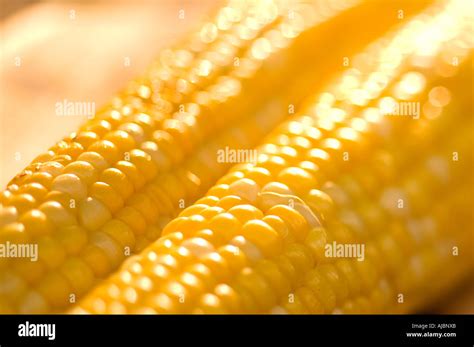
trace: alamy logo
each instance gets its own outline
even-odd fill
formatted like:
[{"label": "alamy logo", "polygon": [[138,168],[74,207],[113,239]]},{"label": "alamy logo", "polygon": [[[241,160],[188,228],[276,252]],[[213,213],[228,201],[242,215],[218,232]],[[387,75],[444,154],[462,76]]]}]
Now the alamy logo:
[{"label": "alamy logo", "polygon": [[365,244],[339,244],[334,241],[325,245],[325,257],[332,258],[357,258],[358,261],[364,261],[365,257]]},{"label": "alamy logo", "polygon": [[0,258],[30,258],[30,261],[34,262],[38,260],[38,244],[19,244],[11,243],[8,241],[5,243],[0,243]]},{"label": "alamy logo", "polygon": [[75,101],[70,101],[65,99],[59,102],[56,102],[55,107],[55,111],[56,115],[61,116],[86,116],[91,119],[95,114],[95,102]]},{"label": "alamy logo", "polygon": [[383,98],[380,104],[380,111],[383,115],[390,116],[406,116],[411,117],[414,119],[420,119],[420,102],[404,101],[397,101],[392,98]]},{"label": "alamy logo", "polygon": [[232,149],[227,146],[223,149],[217,150],[217,163],[256,163],[258,154],[256,149]]},{"label": "alamy logo", "polygon": [[23,324],[19,324],[18,329],[18,336],[23,337],[46,337],[50,340],[55,340],[55,324],[51,323],[52,324],[43,323],[45,324],[30,323],[27,321]]}]

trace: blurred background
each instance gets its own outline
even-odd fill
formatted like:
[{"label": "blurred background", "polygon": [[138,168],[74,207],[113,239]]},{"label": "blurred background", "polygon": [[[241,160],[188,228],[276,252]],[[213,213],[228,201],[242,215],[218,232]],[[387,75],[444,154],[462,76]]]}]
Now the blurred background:
[{"label": "blurred background", "polygon": [[[26,166],[33,158],[72,131],[86,119],[82,116],[68,116],[58,117],[55,113],[55,104],[64,100],[95,102],[97,109],[123,87],[127,81],[143,72],[160,50],[193,29],[205,18],[209,18],[213,9],[222,2],[215,0],[138,0],[134,1],[92,0],[74,1],[0,0],[0,184],[3,188],[14,175]],[[429,313],[474,313],[474,284],[466,283],[448,294],[437,303],[425,310]]]},{"label": "blurred background", "polygon": [[85,120],[81,115],[58,117],[55,113],[55,103],[65,101],[95,102],[97,108],[123,87],[127,81],[141,73],[163,47],[178,39],[186,32],[196,27],[203,18],[209,16],[217,2],[208,0],[192,1],[152,0],[124,1],[20,1],[0,0],[1,6],[0,24],[1,40],[1,98],[0,103],[1,117],[0,184],[3,188],[13,176],[23,168],[43,149],[48,148]]}]

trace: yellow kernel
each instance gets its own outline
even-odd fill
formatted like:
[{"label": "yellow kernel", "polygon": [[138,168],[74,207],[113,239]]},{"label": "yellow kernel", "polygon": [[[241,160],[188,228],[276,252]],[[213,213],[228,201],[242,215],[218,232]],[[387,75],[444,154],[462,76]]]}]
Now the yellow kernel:
[{"label": "yellow kernel", "polygon": [[2,227],[8,224],[12,223],[16,221],[18,217],[18,213],[15,207],[11,206],[2,207],[4,206],[0,207],[0,227]]},{"label": "yellow kernel", "polygon": [[307,247],[299,243],[293,243],[285,245],[284,254],[291,262],[294,266],[296,270],[298,275],[304,274],[308,271],[313,268],[314,262],[311,252]]},{"label": "yellow kernel", "polygon": [[255,203],[257,199],[260,188],[254,181],[247,178],[237,180],[229,185],[229,192],[230,194],[239,196],[246,201],[250,203]]},{"label": "yellow kernel", "polygon": [[203,295],[197,303],[194,313],[203,314],[224,314],[228,313],[222,305],[220,298],[213,294],[206,293],[208,294]]},{"label": "yellow kernel", "polygon": [[221,243],[220,237],[213,231],[210,229],[203,229],[196,233],[196,237],[204,239],[210,243],[214,245]]},{"label": "yellow kernel", "polygon": [[85,124],[84,129],[84,130],[93,132],[99,136],[99,137],[103,137],[106,133],[111,131],[111,125],[108,121],[101,119],[95,119]]},{"label": "yellow kernel", "polygon": [[251,262],[254,263],[261,259],[262,259],[262,254],[259,248],[251,242],[240,235],[235,237],[230,241],[230,245],[235,246],[238,248],[238,252],[244,253],[246,258]]},{"label": "yellow kernel", "polygon": [[126,206],[117,213],[116,218],[122,221],[128,225],[133,230],[136,235],[141,235],[145,232],[147,225],[145,220],[141,214],[135,208],[130,206]]},{"label": "yellow kernel", "polygon": [[54,177],[50,174],[46,172],[36,172],[26,178],[25,180],[25,184],[30,183],[37,183],[41,185],[47,189],[50,189],[53,178]]},{"label": "yellow kernel", "polygon": [[349,296],[353,297],[357,296],[360,292],[361,288],[361,282],[356,270],[349,260],[345,259],[340,259],[342,260],[337,261],[335,265],[336,268],[341,277],[345,279],[348,285],[349,289]]},{"label": "yellow kernel", "polygon": [[312,148],[307,154],[308,161],[312,162],[320,167],[322,167],[327,163],[328,163],[330,158],[329,153],[324,150],[317,148]]},{"label": "yellow kernel", "polygon": [[217,206],[210,206],[212,207],[208,207],[198,213],[206,219],[210,219],[209,220],[216,216],[225,212],[226,211],[222,208]]},{"label": "yellow kernel", "polygon": [[43,278],[46,272],[46,267],[44,263],[38,259],[37,261],[32,261],[29,257],[24,259],[17,259],[13,264],[13,270],[17,273],[27,282],[31,285],[38,282],[42,278]]},{"label": "yellow kernel", "polygon": [[71,255],[75,255],[80,253],[87,243],[88,239],[88,235],[87,231],[83,228],[74,224],[69,226],[61,227],[57,232],[55,236],[67,253]]},{"label": "yellow kernel", "polygon": [[327,243],[327,236],[325,230],[322,228],[315,228],[310,230],[304,242],[307,247],[311,250],[314,258],[317,263],[323,262],[326,260],[325,253],[325,247]]},{"label": "yellow kernel", "polygon": [[259,167],[250,167],[245,173],[245,178],[247,178],[255,182],[258,186],[262,187],[269,183],[271,180],[271,175],[269,171],[267,169]]},{"label": "yellow kernel", "polygon": [[277,179],[281,183],[285,184],[297,193],[301,194],[305,194],[315,187],[317,182],[314,176],[305,170],[297,167],[290,167],[284,169],[278,174]]},{"label": "yellow kernel", "polygon": [[54,226],[50,220],[48,220],[47,215],[41,211],[36,209],[32,209],[25,213],[19,218],[19,222],[23,224],[25,228],[25,232],[34,237],[46,235],[50,235],[54,230]]},{"label": "yellow kernel", "polygon": [[236,283],[232,285],[233,290],[236,292],[240,300],[242,311],[245,312],[252,313],[252,314],[260,312],[264,310],[257,308],[259,307],[256,301],[257,300],[250,290],[248,289],[243,285],[239,283]]},{"label": "yellow kernel", "polygon": [[54,307],[63,307],[69,304],[69,296],[72,292],[72,289],[67,280],[63,276],[56,272],[52,272],[47,275],[41,281],[38,286],[38,292]]},{"label": "yellow kernel", "polygon": [[[94,232],[90,237],[90,245],[96,247],[105,255],[108,262],[111,267],[111,269],[117,267],[124,258],[124,254],[123,250],[117,242],[110,236],[102,232]],[[93,269],[94,264],[87,263]],[[86,247],[85,251],[88,249]]]},{"label": "yellow kernel", "polygon": [[54,191],[57,191],[69,194],[73,198],[77,200],[81,200],[87,197],[87,187],[85,183],[77,176],[73,174],[63,174],[58,176],[53,180],[51,189]]},{"label": "yellow kernel", "polygon": [[[79,149],[79,143],[77,148],[76,149],[74,145],[70,147],[63,149],[58,150],[57,155],[53,156],[51,160],[64,166],[72,162],[73,160],[73,156],[75,157],[81,153],[82,149]],[[72,153],[71,155],[69,154]]]},{"label": "yellow kernel", "polygon": [[51,269],[55,268],[63,262],[66,257],[66,253],[65,248],[61,247],[61,243],[57,239],[50,236],[46,236],[41,238],[38,242],[39,255],[39,259],[46,265]]},{"label": "yellow kernel", "polygon": [[290,230],[290,231],[298,241],[303,241],[307,236],[309,227],[305,218],[295,210],[285,205],[278,205],[269,209],[267,212],[268,215],[274,215],[279,217],[286,223]]},{"label": "yellow kernel", "polygon": [[215,196],[219,198],[223,198],[225,196],[229,194],[229,185],[225,184],[218,184],[214,186],[208,191],[209,196],[210,195]]},{"label": "yellow kernel", "polygon": [[116,168],[108,168],[102,172],[100,177],[100,181],[106,183],[112,187],[115,191],[121,195],[124,200],[125,200],[133,194],[134,189],[132,185],[126,175],[121,171]]},{"label": "yellow kernel", "polygon": [[195,237],[183,241],[182,246],[183,247],[187,249],[196,257],[201,258],[205,256],[214,251],[214,248],[212,244],[211,244],[206,240],[201,238]]},{"label": "yellow kernel", "polygon": [[[147,114],[143,113],[139,113],[133,116],[133,121],[137,124],[141,126],[147,136],[151,136],[152,131],[155,127],[155,123],[154,119]],[[142,88],[142,90],[147,90],[143,88]]]},{"label": "yellow kernel", "polygon": [[181,217],[176,219],[165,227],[162,233],[164,235],[177,231],[182,232],[185,236],[189,236],[193,235],[198,231],[206,227],[206,221],[202,216],[198,215],[194,215],[190,217]]},{"label": "yellow kernel", "polygon": [[91,145],[98,140],[99,140],[99,136],[95,133],[91,131],[81,131],[75,136],[74,141],[78,142],[79,143],[86,149]]},{"label": "yellow kernel", "polygon": [[122,246],[122,248],[128,247],[132,250],[135,244],[135,236],[133,232],[129,226],[123,222],[119,220],[114,219],[109,221],[100,229],[103,233],[107,234],[112,237],[116,242]]},{"label": "yellow kernel", "polygon": [[82,182],[83,182],[87,185],[91,185],[93,183],[97,181],[98,175],[97,169],[91,164],[85,161],[76,161],[69,164],[64,168],[64,173],[73,174],[80,178]]},{"label": "yellow kernel", "polygon": [[196,204],[203,204],[209,206],[216,206],[220,199],[214,196],[206,196],[196,201]]},{"label": "yellow kernel", "polygon": [[193,146],[193,137],[192,137],[188,127],[184,123],[179,121],[175,119],[166,119],[163,125],[163,129],[171,135],[175,139],[178,144],[178,148],[183,148],[184,153],[188,153],[192,150]]},{"label": "yellow kernel", "polygon": [[16,195],[12,195],[8,200],[6,205],[15,207],[17,211],[20,215],[31,209],[35,206],[36,202],[32,195],[28,194],[20,194]]},{"label": "yellow kernel", "polygon": [[265,311],[271,308],[277,303],[277,299],[275,293],[270,289],[269,285],[265,279],[254,270],[249,267],[243,269],[236,279],[236,283],[237,282],[250,292],[258,305],[260,311]]},{"label": "yellow kernel", "polygon": [[33,159],[32,163],[43,163],[51,160],[56,154],[56,153],[52,151],[48,151],[45,153],[43,153],[39,155]]},{"label": "yellow kernel", "polygon": [[262,221],[266,223],[274,230],[279,234],[280,238],[286,242],[292,241],[292,235],[291,235],[287,226],[283,220],[280,217],[272,215],[268,215],[264,217],[263,217]]},{"label": "yellow kernel", "polygon": [[241,304],[240,299],[237,293],[233,288],[226,284],[222,283],[215,287],[214,293],[219,299],[223,306],[231,313],[241,313]]},{"label": "yellow kernel", "polygon": [[161,188],[169,198],[172,201],[176,202],[182,199],[186,196],[186,192],[182,184],[178,179],[174,173],[168,173],[159,178],[160,182],[160,186]]},{"label": "yellow kernel", "polygon": [[104,140],[100,140],[92,144],[88,149],[88,151],[97,153],[101,156],[111,165],[120,160],[120,156],[119,151],[115,145],[110,141]]},{"label": "yellow kernel", "polygon": [[74,215],[60,203],[56,201],[47,201],[39,206],[39,210],[45,215],[47,219],[53,223],[57,227],[61,227],[76,224],[76,219]]},{"label": "yellow kernel", "polygon": [[145,178],[133,163],[124,160],[117,163],[116,163],[114,167],[119,170],[126,175],[126,176],[133,185],[135,189],[135,191],[137,191],[142,188],[145,184],[146,183]]},{"label": "yellow kernel", "polygon": [[56,202],[60,204],[65,210],[75,218],[75,217],[77,213],[77,201],[69,194],[64,192],[56,191],[52,191],[47,194],[47,195],[45,199],[46,202]]},{"label": "yellow kernel", "polygon": [[130,160],[137,168],[145,178],[148,181],[154,178],[158,172],[158,168],[152,160],[150,155],[142,150],[135,149],[130,152]]},{"label": "yellow kernel", "polygon": [[241,227],[241,224],[237,218],[233,215],[229,213],[223,213],[211,218],[208,224],[208,228],[214,231],[220,239],[224,241],[228,241],[233,238],[237,234]]},{"label": "yellow kernel", "polygon": [[294,195],[294,192],[285,184],[278,182],[270,182],[264,186],[261,193],[266,192],[276,193],[284,195]]},{"label": "yellow kernel", "polygon": [[188,217],[192,215],[199,214],[201,214],[204,210],[208,208],[208,206],[203,204],[193,204],[182,211],[179,215],[181,217]]},{"label": "yellow kernel", "polygon": [[[140,147],[143,151],[149,155],[151,159],[158,168],[163,171],[167,171],[171,168],[172,164],[171,159],[174,156],[171,156],[163,150],[164,149],[155,143],[156,142],[149,141],[143,143]],[[179,150],[180,149],[174,149]]]},{"label": "yellow kernel", "polygon": [[161,187],[161,184],[156,183],[150,183],[147,187],[145,193],[153,202],[157,209],[163,214],[174,214],[175,210],[176,200],[172,201],[170,196],[166,193],[165,193]]},{"label": "yellow kernel", "polygon": [[126,132],[132,136],[135,141],[135,143],[142,143],[145,139],[145,135],[142,127],[135,123],[125,123],[120,125],[118,129]]},{"label": "yellow kernel", "polygon": [[44,296],[37,291],[33,291],[31,290],[27,293],[26,293],[22,300],[19,304],[18,310],[20,314],[44,314],[50,312],[51,310],[49,303],[45,300]]},{"label": "yellow kernel", "polygon": [[288,166],[287,163],[282,157],[274,155],[275,156],[269,156],[265,157],[261,160],[259,160],[258,167],[260,167],[268,170],[273,176],[274,177],[283,169]]},{"label": "yellow kernel", "polygon": [[286,255],[281,255],[274,259],[275,263],[278,267],[284,276],[289,280],[291,284],[294,284],[298,278],[297,270],[290,260]]},{"label": "yellow kernel", "polygon": [[96,182],[91,185],[90,191],[90,196],[98,200],[104,204],[108,208],[111,213],[114,213],[120,209],[124,204],[122,197],[109,185],[105,183],[101,182]]},{"label": "yellow kernel", "polygon": [[[158,293],[160,294],[153,295],[149,298],[146,300],[145,305],[153,310],[158,313],[165,313],[176,312],[177,308],[176,309],[177,303],[172,300],[169,296],[162,293]],[[103,310],[99,310],[100,313]]]},{"label": "yellow kernel", "polygon": [[219,248],[218,253],[224,258],[230,269],[232,273],[236,273],[242,269],[248,264],[247,259],[244,253],[240,251],[238,247],[231,245],[227,245]]},{"label": "yellow kernel", "polygon": [[298,153],[296,149],[292,147],[288,146],[281,146],[283,147],[279,147],[278,152],[277,154],[286,160],[288,164],[295,164],[297,161],[298,157]]},{"label": "yellow kernel", "polygon": [[30,235],[26,233],[25,228],[23,224],[18,222],[14,222],[6,225],[2,228],[0,235],[0,241],[4,242],[8,242],[16,244],[28,243],[27,242],[32,239]]},{"label": "yellow kernel", "polygon": [[324,192],[316,189],[311,189],[308,193],[304,198],[305,203],[311,208],[313,212],[325,218],[333,214],[334,204],[330,196]]},{"label": "yellow kernel", "polygon": [[229,195],[224,197],[220,200],[219,201],[216,206],[220,207],[227,211],[231,208],[235,206],[244,204],[244,203],[243,199],[239,196],[233,195]]},{"label": "yellow kernel", "polygon": [[87,162],[94,166],[97,170],[99,172],[101,172],[109,167],[109,163],[98,153],[94,152],[83,152],[77,159],[78,161],[82,161]]},{"label": "yellow kernel", "polygon": [[265,260],[261,260],[255,268],[255,271],[263,277],[270,284],[272,291],[275,291],[277,297],[281,297],[287,294],[291,289],[291,285],[289,279],[286,278],[283,273],[279,268],[273,261]]},{"label": "yellow kernel", "polygon": [[272,257],[282,252],[282,240],[277,232],[266,223],[260,220],[251,220],[246,222],[239,233],[252,243],[255,244],[266,257]]},{"label": "yellow kernel", "polygon": [[156,130],[153,134],[153,139],[158,145],[160,147],[164,148],[166,151],[166,153],[170,154],[177,150],[181,152],[176,145],[176,139],[172,137],[169,133],[163,130]]},{"label": "yellow kernel", "polygon": [[299,169],[300,168],[303,169],[311,174],[315,177],[317,178],[320,174],[320,170],[318,166],[314,163],[309,161],[303,161],[298,164]]},{"label": "yellow kernel", "polygon": [[218,183],[221,184],[227,184],[229,185],[238,180],[244,178],[244,173],[240,171],[234,171],[227,174],[220,179],[219,179]]},{"label": "yellow kernel", "polygon": [[28,183],[23,185],[19,188],[18,193],[22,193],[29,194],[37,201],[42,201],[48,192],[47,188],[46,188],[39,183],[34,182],[32,183]]},{"label": "yellow kernel", "polygon": [[183,169],[178,169],[178,170],[176,174],[177,176],[184,188],[186,193],[186,196],[194,200],[201,187],[201,183],[200,180],[196,175],[189,171],[187,171]]},{"label": "yellow kernel", "polygon": [[90,231],[96,230],[101,227],[104,223],[112,218],[112,216],[108,208],[101,202],[95,198],[90,197],[83,201],[79,205],[79,210],[78,217],[80,224]]},{"label": "yellow kernel", "polygon": [[231,274],[231,270],[225,258],[220,254],[216,252],[213,252],[200,259],[200,262],[204,265],[210,270],[213,277],[219,282],[224,282],[229,279]]},{"label": "yellow kernel", "polygon": [[326,264],[318,267],[318,269],[325,279],[327,279],[330,284],[336,295],[336,301],[338,305],[336,306],[340,306],[348,299],[349,291],[347,281],[344,277],[340,275],[335,266],[331,264]]},{"label": "yellow kernel", "polygon": [[202,280],[193,274],[188,272],[185,272],[179,276],[178,280],[188,291],[193,293],[193,295],[198,296],[205,292],[206,287]]},{"label": "yellow kernel", "polygon": [[140,212],[149,224],[153,224],[157,221],[159,211],[158,211],[156,206],[154,206],[150,198],[146,194],[140,193],[141,194],[136,194],[129,199],[127,203],[129,206],[133,207]]},{"label": "yellow kernel", "polygon": [[313,292],[312,290],[306,287],[300,287],[295,291],[295,295],[299,300],[300,298],[301,302],[308,311],[308,313],[315,314],[323,314],[324,312],[324,307]]},{"label": "yellow kernel", "polygon": [[58,162],[50,161],[48,162],[41,164],[41,166],[39,170],[42,173],[47,173],[54,177],[55,177],[62,173],[64,166]]},{"label": "yellow kernel", "polygon": [[9,301],[14,302],[23,297],[28,289],[28,285],[25,280],[13,272],[9,269],[5,269],[0,272],[0,283],[2,283],[1,289],[2,293],[2,297]]},{"label": "yellow kernel", "polygon": [[193,299],[192,294],[180,283],[176,281],[171,281],[164,284],[161,290],[163,294],[171,298],[175,304],[178,312],[189,312],[190,305]]},{"label": "yellow kernel", "polygon": [[104,140],[107,140],[113,143],[118,149],[118,150],[122,152],[126,152],[132,150],[136,145],[134,140],[131,135],[130,135],[126,132],[122,130],[116,130],[107,134],[104,138]]},{"label": "yellow kernel", "polygon": [[69,282],[73,290],[73,293],[77,296],[86,293],[93,284],[94,279],[94,275],[90,267],[80,258],[68,258],[60,268],[59,271]]},{"label": "yellow kernel", "polygon": [[239,205],[231,208],[228,212],[229,213],[235,216],[242,224],[245,223],[250,220],[255,219],[261,219],[263,218],[263,214],[260,210],[253,206],[248,204],[243,204],[245,205]]},{"label": "yellow kernel", "polygon": [[328,280],[324,278],[318,270],[314,269],[309,272],[306,276],[306,281],[308,288],[312,290],[318,300],[324,307],[325,313],[330,313],[334,310],[336,302],[336,296],[334,292],[329,284]]},{"label": "yellow kernel", "polygon": [[192,263],[186,266],[186,271],[196,276],[197,277],[210,289],[215,287],[217,283],[217,281],[214,277],[211,271],[208,267],[203,264],[199,263]]}]

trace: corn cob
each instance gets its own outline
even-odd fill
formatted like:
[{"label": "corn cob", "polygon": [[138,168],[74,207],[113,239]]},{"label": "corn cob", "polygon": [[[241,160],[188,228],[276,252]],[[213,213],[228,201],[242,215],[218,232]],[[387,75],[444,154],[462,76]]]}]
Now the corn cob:
[{"label": "corn cob", "polygon": [[[300,51],[318,36],[318,24],[329,20],[340,12],[356,5],[359,1],[339,1],[327,6],[325,2],[277,4],[270,2],[233,3],[218,13],[215,23],[206,23],[197,36],[184,44],[188,47],[165,51],[146,76],[134,82],[119,96],[80,129],[39,157],[22,173],[15,178],[1,196],[0,227],[2,241],[19,243],[36,242],[41,250],[40,261],[33,263],[21,260],[2,260],[2,266],[10,268],[2,274],[0,282],[4,285],[3,296],[7,302],[1,312],[40,312],[56,310],[69,304],[89,289],[97,279],[105,276],[118,266],[127,255],[139,251],[158,237],[162,226],[184,206],[193,201],[221,175],[228,165],[217,165],[212,159],[217,148],[231,147],[250,148],[281,119],[264,109],[259,117],[249,117],[224,133],[217,141],[205,142],[212,132],[223,129],[229,120],[258,108],[259,103],[264,105],[263,95],[277,95],[271,87],[262,88],[262,80],[266,80],[265,86],[272,86],[271,81],[285,82],[285,77],[303,75],[299,81],[310,83],[308,69],[302,70],[300,62],[308,58]],[[282,95],[282,104],[300,94],[299,88]],[[276,56],[284,57],[285,75],[274,62]],[[389,17],[384,26],[396,20],[387,8],[384,14]],[[241,54],[238,65],[231,58],[236,54]],[[250,105],[246,108],[234,107],[243,101]],[[406,5],[414,11],[422,5]],[[258,124],[258,131],[252,130],[252,121]],[[364,5],[374,11],[381,7]],[[305,83],[295,83],[304,88]],[[204,168],[202,162],[211,164]]]},{"label": "corn cob", "polygon": [[[89,295],[75,311],[120,313],[131,312],[266,312],[283,310],[275,305],[290,294],[292,303],[284,311],[295,312],[306,312],[310,304],[310,312],[331,312],[348,297],[348,289],[355,299],[340,307],[346,312],[364,312],[370,310],[366,299],[358,296],[361,284],[370,290],[376,274],[372,257],[357,270],[365,281],[360,284],[350,262],[341,262],[339,273],[329,266],[325,267],[324,246],[328,240],[366,240],[362,235],[351,235],[351,231],[337,220],[329,195],[319,190],[312,189],[336,173],[342,164],[337,155],[347,145],[366,151],[378,141],[384,143],[384,137],[370,138],[380,122],[382,132],[387,126],[392,126],[394,135],[400,136],[400,127],[382,118],[374,107],[363,108],[383,91],[388,83],[376,90],[366,81],[371,88],[356,91],[350,105],[345,104],[325,111],[337,111],[321,118],[321,103],[310,105],[308,112],[316,110],[316,115],[299,117],[279,128],[261,148],[257,165],[240,165],[228,174],[197,203],[183,211],[180,216],[165,227],[163,237],[140,255],[127,261],[119,272]],[[408,56],[415,61],[423,55],[415,54],[418,34],[432,33],[434,27],[448,28],[446,17],[450,15],[461,21],[458,28],[448,30],[452,35],[461,37],[466,22],[456,5],[450,4],[443,14],[426,24],[420,24],[420,19],[427,20],[425,14],[406,31],[392,40],[392,45],[380,55],[380,70],[377,77],[389,81],[400,73],[400,66],[407,66]],[[438,49],[442,43],[444,50],[439,54],[431,52],[428,56],[432,59],[448,54],[446,37],[434,37],[428,42]],[[389,52],[393,52],[393,46],[405,47],[405,56],[390,64],[383,60]],[[434,64],[428,72],[404,75],[394,87],[406,84],[406,78],[433,78]],[[383,239],[381,246],[391,260],[397,259],[393,247],[386,249],[393,241],[390,236]],[[347,99],[345,84],[341,84],[335,95],[341,100]],[[422,83],[415,91],[405,88],[411,98],[425,89]],[[355,113],[362,105],[362,117],[347,118],[345,113]],[[374,299],[380,299],[386,292],[374,291]],[[393,307],[378,305],[376,309],[393,311]],[[466,234],[464,228],[457,237],[459,241]],[[345,283],[349,288],[332,289],[333,285],[341,287]],[[361,102],[360,94],[372,96]],[[324,93],[322,101],[334,100]],[[436,69],[443,67],[445,63],[436,65]],[[414,135],[421,130],[415,126]],[[371,252],[378,252],[377,248],[371,247]],[[401,311],[409,310],[406,305]],[[416,81],[410,87],[419,85]],[[308,291],[308,284],[314,286]],[[384,97],[374,101],[384,101]]]},{"label": "corn cob", "polygon": [[[339,184],[331,184],[328,194],[339,199],[337,223],[328,223],[327,234],[332,236],[339,242],[363,241],[366,249],[365,260],[360,263],[356,260],[341,259],[333,263],[324,262],[307,274],[300,285],[278,306],[274,308],[274,312],[315,313],[333,312],[338,313],[406,312],[429,300],[424,284],[434,269],[443,269],[442,262],[450,263],[450,272],[457,274],[470,268],[469,255],[465,254],[461,259],[453,259],[452,247],[468,244],[469,219],[465,217],[457,219],[454,230],[449,228],[449,234],[442,234],[448,227],[449,216],[459,202],[465,203],[469,200],[460,193],[463,189],[472,188],[472,179],[466,171],[469,161],[460,165],[449,164],[452,149],[457,148],[469,152],[469,131],[461,134],[462,141],[456,139],[454,144],[442,144],[446,152],[423,158],[423,163],[410,170],[403,156],[387,164],[392,165],[396,162],[401,169],[403,182],[399,185],[384,188],[372,199],[365,200],[355,179],[347,177]],[[350,269],[364,280],[355,287],[346,282],[351,278],[343,279],[344,271]],[[466,183],[459,187],[452,193],[445,181],[448,177],[451,182],[466,179]],[[425,202],[431,197],[440,195],[444,198],[433,206]],[[318,292],[317,286],[320,280],[329,281],[329,286],[324,287],[325,292]],[[404,208],[398,209],[397,198],[403,198]],[[369,226],[378,220],[380,224],[373,228]],[[438,167],[433,167],[433,157],[437,160]],[[416,187],[416,194],[411,193],[410,187]],[[456,276],[449,276],[444,286]],[[357,202],[356,214],[352,202]],[[325,302],[331,303],[328,307],[323,307]],[[430,213],[433,209],[438,213]],[[472,125],[467,130],[472,131]],[[367,231],[374,233],[367,235]]]}]

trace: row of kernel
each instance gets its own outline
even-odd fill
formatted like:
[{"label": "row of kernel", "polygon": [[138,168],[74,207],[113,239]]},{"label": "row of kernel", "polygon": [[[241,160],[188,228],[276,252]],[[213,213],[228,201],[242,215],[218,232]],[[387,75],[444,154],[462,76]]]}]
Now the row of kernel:
[{"label": "row of kernel", "polygon": [[[171,217],[173,206],[180,199],[185,198],[185,194],[178,194],[172,189],[180,186],[184,182],[176,182],[171,173],[160,177],[161,182],[151,183],[145,186],[142,192],[134,198],[128,199],[130,203],[134,201],[140,204],[136,210],[131,206],[127,206],[120,211],[108,222],[96,232],[89,234],[89,241],[85,240],[76,246],[89,244],[88,248],[84,249],[80,255],[92,270],[86,270],[83,266],[76,263],[84,273],[83,280],[77,279],[72,291],[64,282],[58,282],[57,276],[54,272],[38,285],[40,289],[50,277],[55,276],[56,290],[48,292],[52,294],[47,296],[48,300],[53,302],[53,306],[64,306],[69,295],[73,292],[79,297],[91,284],[93,277],[105,275],[124,258],[125,254],[124,250],[130,250],[133,254],[136,238],[137,242],[141,241],[144,230],[151,238],[148,243],[157,237],[156,229],[150,226],[155,222],[153,210],[147,207],[146,202],[154,198],[154,206],[160,206],[167,201]],[[108,214],[98,214],[93,216],[89,215],[87,222],[89,229],[93,229]],[[223,142],[227,145],[232,145],[234,139],[223,133],[218,144]],[[209,145],[206,156],[215,158],[215,148],[221,146]],[[206,168],[205,172],[199,171],[199,175],[204,178],[206,174],[215,173],[211,171],[216,169],[215,165]],[[191,185],[195,191],[197,187],[193,180],[199,180],[197,176],[192,175]],[[34,271],[34,278],[38,279],[44,271]],[[117,205],[118,200],[111,197],[105,200]],[[39,309],[33,306],[23,308],[24,311]],[[71,268],[62,273],[67,276],[75,269]],[[249,147],[252,143],[240,142],[241,146]],[[264,123],[269,123],[264,119],[273,115],[262,115]],[[93,211],[100,212],[96,204]],[[272,117],[272,122],[277,122],[278,118]],[[36,295],[31,294],[27,297],[37,296],[35,291],[31,291]],[[77,228],[68,228],[69,232]],[[105,198],[106,190],[101,197]],[[191,168],[194,161],[190,160]],[[22,271],[23,275],[30,272]],[[250,141],[254,138],[250,138],[245,141]],[[42,310],[47,308],[41,305]],[[158,212],[164,212],[163,208]],[[150,225],[146,231],[146,225]],[[257,137],[262,135],[257,133]],[[162,190],[160,195],[160,185]],[[58,283],[62,283],[61,287]]]}]

